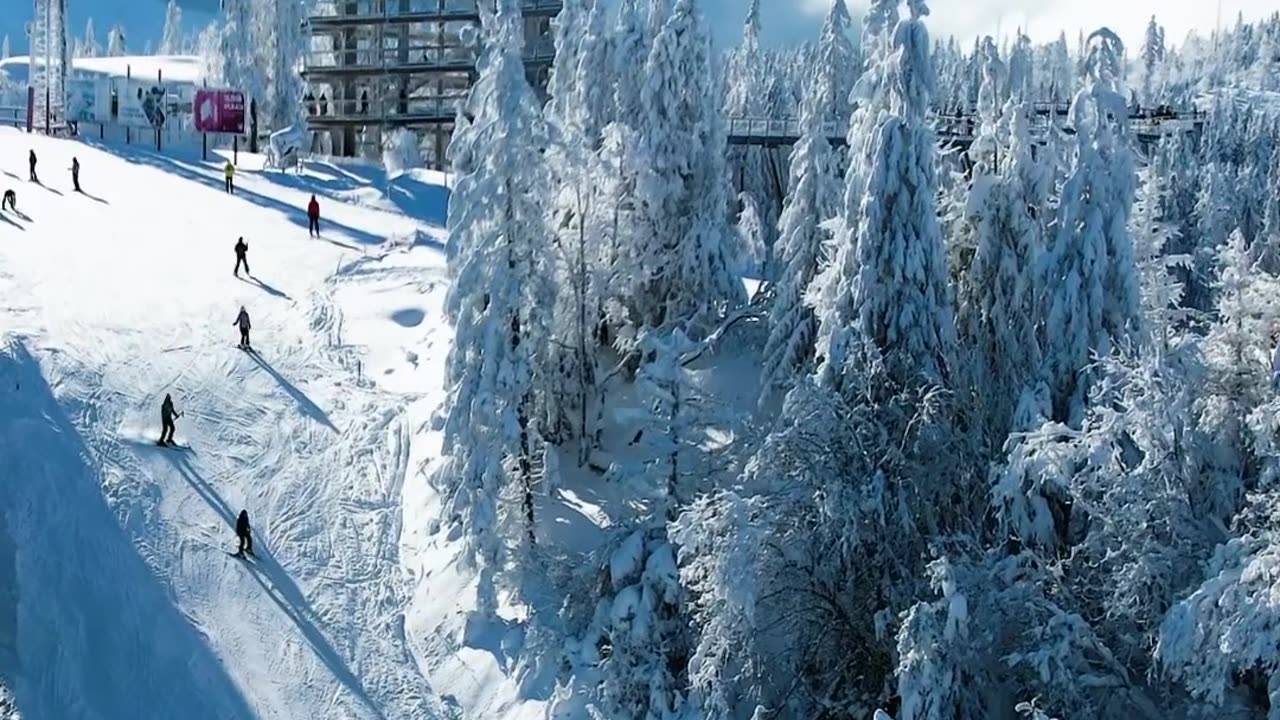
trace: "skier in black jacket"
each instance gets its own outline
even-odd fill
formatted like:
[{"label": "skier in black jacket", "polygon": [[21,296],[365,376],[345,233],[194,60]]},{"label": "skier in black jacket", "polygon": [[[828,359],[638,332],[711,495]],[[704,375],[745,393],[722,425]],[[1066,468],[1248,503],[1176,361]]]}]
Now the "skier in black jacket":
[{"label": "skier in black jacket", "polygon": [[162,445],[173,444],[173,435],[175,430],[174,419],[181,416],[182,413],[175,413],[173,402],[170,395],[166,394],[161,406],[162,424],[162,433],[158,444]]},{"label": "skier in black jacket", "polygon": [[29,181],[39,184],[39,180],[36,172],[37,158],[33,148],[29,153]]},{"label": "skier in black jacket", "polygon": [[253,557],[251,530],[247,510],[242,510],[239,515],[236,522],[236,532],[239,542],[239,547],[235,555],[241,557],[246,553]]},{"label": "skier in black jacket", "polygon": [[234,247],[236,258],[236,264],[234,273],[236,277],[239,277],[238,273],[242,263],[247,275],[252,276],[247,261],[247,244],[241,236]]}]

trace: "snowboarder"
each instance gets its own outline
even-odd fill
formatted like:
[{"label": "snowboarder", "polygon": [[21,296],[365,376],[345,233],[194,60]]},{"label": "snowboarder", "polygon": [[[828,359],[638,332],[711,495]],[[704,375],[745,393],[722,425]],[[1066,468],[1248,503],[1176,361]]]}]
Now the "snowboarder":
[{"label": "snowboarder", "polygon": [[247,510],[242,510],[237,518],[235,531],[239,542],[239,546],[237,552],[232,555],[243,558],[246,553],[250,556],[254,556],[252,545],[251,529],[247,512]]},{"label": "snowboarder", "polygon": [[237,278],[242,264],[246,272],[246,275],[251,276],[251,272],[247,260],[247,244],[241,236],[234,247],[236,258],[236,263],[234,273]]},{"label": "snowboarder", "polygon": [[235,172],[235,168],[232,162],[228,160],[224,168],[225,186],[225,193],[234,194],[234,184],[233,180]]},{"label": "snowboarder", "polygon": [[174,421],[176,417],[181,417],[183,413],[175,413],[173,402],[170,395],[166,394],[161,406],[162,426],[162,432],[158,445],[170,445],[174,444],[173,436],[175,429]]},{"label": "snowboarder", "polygon": [[80,165],[77,158],[73,156],[73,162],[71,168],[74,190],[76,192],[82,192],[79,183],[79,175]]},{"label": "snowboarder", "polygon": [[312,194],[308,205],[307,212],[309,223],[309,235],[320,236],[320,229],[319,222],[320,216],[319,205],[316,196]]},{"label": "snowboarder", "polygon": [[16,213],[16,192],[11,189],[6,189],[0,202],[0,211],[3,211],[6,207]]},{"label": "snowboarder", "polygon": [[233,324],[239,327],[241,339],[239,347],[242,349],[251,349],[249,332],[251,327],[249,316],[244,306],[241,306],[238,316]]},{"label": "snowboarder", "polygon": [[36,170],[37,158],[33,148],[29,152],[29,181],[39,184],[39,181]]}]

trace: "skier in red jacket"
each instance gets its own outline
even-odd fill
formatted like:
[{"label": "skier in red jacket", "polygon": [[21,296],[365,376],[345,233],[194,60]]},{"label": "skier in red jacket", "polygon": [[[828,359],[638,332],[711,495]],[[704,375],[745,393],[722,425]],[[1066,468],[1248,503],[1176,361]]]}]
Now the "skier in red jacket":
[{"label": "skier in red jacket", "polygon": [[320,218],[319,204],[314,194],[313,194],[308,205],[307,212],[309,220],[309,235],[313,235],[318,238],[320,234],[319,218]]}]

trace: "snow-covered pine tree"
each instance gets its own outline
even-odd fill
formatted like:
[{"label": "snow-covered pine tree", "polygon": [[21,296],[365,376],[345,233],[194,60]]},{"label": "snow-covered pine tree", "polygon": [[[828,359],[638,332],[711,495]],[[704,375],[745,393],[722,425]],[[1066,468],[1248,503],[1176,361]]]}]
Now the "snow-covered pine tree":
[{"label": "snow-covered pine tree", "polygon": [[[1042,179],[1032,152],[1029,117],[1031,104],[1014,105],[1012,99],[1005,105],[1005,119],[1009,140],[1004,163],[999,175],[989,172],[981,161],[975,167],[962,227],[974,252],[959,291],[958,323],[966,345],[972,351],[966,353],[967,379],[990,450],[1000,450],[1013,427],[1016,405],[1023,389],[1034,380],[1042,359],[1036,330],[1041,320],[1037,303],[1036,271],[1041,252],[1042,232],[1030,201],[1040,189],[1027,186]],[[988,146],[995,148],[994,128],[984,117],[980,125]]]},{"label": "snow-covered pine tree", "polygon": [[801,137],[792,150],[790,161],[790,188],[779,225],[778,256],[781,269],[774,290],[769,312],[769,336],[762,356],[761,377],[761,402],[765,403],[778,392],[789,390],[795,376],[812,357],[817,329],[817,321],[812,308],[805,302],[808,288],[823,266],[826,233],[821,227],[824,217],[823,211],[836,205],[837,188],[829,172],[831,149],[824,130],[825,109],[830,107],[831,73],[816,72],[810,82],[800,119]]},{"label": "snow-covered pine tree", "polygon": [[824,20],[815,57],[813,73],[823,76],[821,82],[831,88],[826,97],[829,106],[821,119],[834,128],[846,128],[852,115],[851,95],[857,75],[855,70],[860,64],[851,33],[852,24],[845,0],[834,0]]},{"label": "snow-covered pine tree", "polygon": [[1015,42],[1009,55],[1008,70],[1008,82],[1006,96],[1019,102],[1035,100],[1035,49],[1032,44],[1030,38],[1019,29],[1017,33]]},{"label": "snow-covered pine tree", "polygon": [[575,84],[578,101],[577,113],[582,135],[591,151],[598,150],[602,141],[603,129],[616,118],[615,93],[616,78],[613,69],[610,39],[606,25],[607,10],[604,3],[596,2],[591,6],[577,53],[578,59]]},{"label": "snow-covered pine tree", "polygon": [[[818,347],[820,376],[836,390],[847,385],[848,374],[862,375],[867,357],[882,356],[889,378],[904,387],[947,382],[955,343],[955,320],[948,284],[944,249],[935,211],[934,137],[926,119],[933,82],[927,31],[921,19],[929,10],[921,0],[910,4],[911,18],[900,22],[894,33],[893,51],[883,63],[886,112],[876,125],[864,194],[847,187],[845,196],[863,195],[855,215],[845,218],[853,236],[838,239],[837,256],[810,294],[819,322]],[[871,352],[859,358],[856,347]]]},{"label": "snow-covered pine tree", "polygon": [[1150,108],[1157,104],[1156,95],[1158,88],[1158,72],[1160,65],[1164,60],[1166,52],[1164,30],[1156,21],[1156,17],[1152,15],[1147,26],[1141,51],[1143,71],[1142,92],[1142,102]]},{"label": "snow-covered pine tree", "polygon": [[181,53],[182,33],[182,12],[176,0],[168,0],[163,28],[162,37],[159,47],[159,55],[175,55]]},{"label": "snow-covered pine tree", "polygon": [[646,46],[651,47],[672,13],[672,0],[648,0],[646,38]]},{"label": "snow-covered pine tree", "polygon": [[1180,324],[1188,318],[1189,312],[1182,304],[1184,288],[1173,270],[1191,266],[1191,256],[1170,253],[1170,245],[1178,230],[1161,217],[1160,199],[1167,181],[1148,168],[1140,172],[1140,182],[1131,222],[1131,228],[1141,301],[1145,344],[1160,359],[1170,352],[1170,343]]},{"label": "snow-covered pine tree", "polygon": [[470,172],[459,178],[452,195],[448,220],[450,288],[445,308],[456,335],[446,368],[449,416],[445,426],[445,459],[433,478],[444,495],[447,518],[461,523],[466,539],[466,558],[482,568],[481,613],[495,610],[492,580],[502,561],[498,505],[500,496],[514,488],[521,506],[512,525],[521,530],[508,540],[534,539],[532,455],[541,450],[534,413],[535,369],[546,342],[542,312],[549,302],[543,265],[549,252],[542,208],[542,149],[546,132],[540,106],[525,76],[522,55],[524,42],[519,0],[500,0],[496,13],[483,13],[484,41],[479,76],[466,102],[475,122],[454,137],[454,145],[465,144]]},{"label": "snow-covered pine tree", "polygon": [[588,9],[583,0],[565,0],[560,11],[553,21],[555,56],[550,72],[547,89],[549,99],[546,109],[546,117],[552,128],[559,129],[571,122],[570,116],[577,108],[579,100],[576,85],[578,74],[578,51],[584,35]]},{"label": "snow-covered pine tree", "polygon": [[643,119],[643,104],[641,96],[646,58],[648,52],[644,26],[638,6],[639,0],[622,0],[613,34],[614,53],[612,66],[616,79],[614,101],[618,121],[630,125],[634,130]]},{"label": "snow-covered pine tree", "polygon": [[11,58],[11,52],[10,39],[8,34],[5,34],[2,41],[0,41],[0,60],[5,60]]},{"label": "snow-covered pine tree", "polygon": [[1071,119],[1075,132],[1075,152],[1070,176],[1062,188],[1055,237],[1041,264],[1041,289],[1045,294],[1042,345],[1045,355],[1043,379],[1051,390],[1054,419],[1075,425],[1082,418],[1088,391],[1088,366],[1093,355],[1105,356],[1130,341],[1140,321],[1140,302],[1128,223],[1137,183],[1128,137],[1126,97],[1122,86],[1123,46],[1117,35],[1104,28],[1090,34],[1084,66],[1088,81],[1072,103]]},{"label": "snow-covered pine tree", "polygon": [[102,51],[101,47],[97,40],[93,20],[91,17],[86,20],[86,25],[82,42],[80,46],[83,57],[96,57],[100,55]]},{"label": "snow-covered pine tree", "polygon": [[119,57],[127,54],[126,36],[121,25],[117,24],[112,26],[108,34],[107,55],[113,57]]},{"label": "snow-covered pine tree", "polygon": [[724,171],[725,138],[710,66],[710,42],[696,0],[677,0],[665,25],[655,39],[646,66],[642,95],[646,118],[642,130],[649,157],[642,180],[644,246],[640,248],[643,287],[633,297],[643,322],[650,327],[687,323],[696,335],[714,326],[728,309],[745,302],[745,290],[725,252],[727,203]]}]

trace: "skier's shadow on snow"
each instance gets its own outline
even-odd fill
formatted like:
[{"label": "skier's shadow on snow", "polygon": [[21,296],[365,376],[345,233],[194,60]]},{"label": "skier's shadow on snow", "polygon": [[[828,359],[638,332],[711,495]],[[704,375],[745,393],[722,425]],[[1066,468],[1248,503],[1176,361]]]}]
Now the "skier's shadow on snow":
[{"label": "skier's shadow on snow", "polygon": [[111,205],[108,201],[102,198],[93,195],[83,190],[77,190],[76,193],[96,202],[102,204]]},{"label": "skier's shadow on snow", "polygon": [[31,183],[49,192],[59,196],[64,196],[64,193],[52,187],[44,185],[40,180],[35,180]]},{"label": "skier's shadow on snow", "polygon": [[185,455],[180,453],[172,451],[165,456],[184,479],[227,524],[230,529],[235,527],[237,516],[211,485],[193,468]]},{"label": "skier's shadow on snow", "polygon": [[[385,718],[368,696],[360,681],[333,648],[312,619],[313,613],[308,602],[292,579],[275,560],[270,551],[260,543],[253,560],[244,560],[251,576],[264,592],[295,624],[317,656],[346,688],[378,718]],[[176,454],[167,457],[181,476],[224,521],[230,530],[235,527],[237,515],[210,484],[192,467],[185,455]]]},{"label": "skier's shadow on snow", "polygon": [[261,550],[256,555],[254,560],[248,562],[250,574],[264,592],[295,624],[317,656],[328,668],[336,679],[379,719],[386,717],[369,697],[360,680],[348,667],[313,620],[313,612],[309,603],[291,578],[267,551]]},{"label": "skier's shadow on snow", "polygon": [[254,275],[247,278],[236,276],[242,281],[256,286],[271,295],[291,302],[292,300],[289,295],[266,283]]},{"label": "skier's shadow on snow", "polygon": [[0,212],[0,220],[2,220],[6,223],[23,231],[27,230],[23,225],[9,218],[7,213],[3,212]]},{"label": "skier's shadow on snow", "polygon": [[287,394],[291,396],[305,414],[334,431],[338,432],[325,411],[317,405],[295,386],[278,373],[275,369],[256,352],[249,352],[249,357],[274,379]]}]

